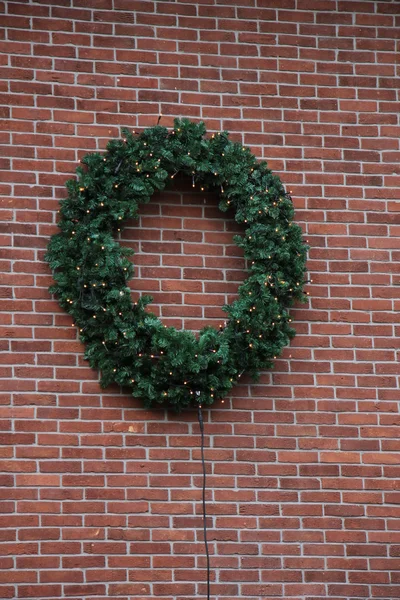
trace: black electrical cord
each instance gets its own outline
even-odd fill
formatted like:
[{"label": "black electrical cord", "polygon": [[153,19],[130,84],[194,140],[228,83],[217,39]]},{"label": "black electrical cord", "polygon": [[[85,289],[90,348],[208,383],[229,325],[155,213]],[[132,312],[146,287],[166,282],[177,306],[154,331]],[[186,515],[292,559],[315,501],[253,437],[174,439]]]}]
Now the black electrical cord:
[{"label": "black electrical cord", "polygon": [[207,534],[207,525],[206,520],[207,516],[206,511],[206,499],[205,495],[206,491],[206,469],[204,455],[204,426],[202,412],[200,405],[198,408],[198,419],[200,428],[201,436],[201,456],[203,475],[202,498],[203,522],[204,541],[207,563],[207,600],[210,600],[210,561],[208,545]]}]

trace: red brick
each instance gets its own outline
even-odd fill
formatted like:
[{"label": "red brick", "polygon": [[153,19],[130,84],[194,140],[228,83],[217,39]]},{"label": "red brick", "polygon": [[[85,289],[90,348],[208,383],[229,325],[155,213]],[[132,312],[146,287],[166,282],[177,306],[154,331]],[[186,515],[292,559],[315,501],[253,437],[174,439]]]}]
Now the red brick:
[{"label": "red brick", "polygon": [[[291,310],[298,335],[271,372],[263,373],[257,385],[248,379],[205,415],[208,478],[209,512],[216,528],[211,537],[212,569],[219,568],[221,583],[212,582],[213,595],[282,597],[398,597],[398,496],[398,368],[399,200],[396,56],[399,20],[394,3],[320,0],[312,7],[304,0],[271,0],[266,7],[239,7],[228,0],[217,6],[120,0],[76,1],[73,6],[52,6],[45,0],[30,7],[23,2],[1,3],[1,69],[3,184],[1,323],[1,387],[3,542],[8,558],[1,595],[8,598],[143,596],[192,596],[205,594],[204,549],[201,539],[201,469],[196,418],[190,411],[177,416],[143,410],[140,402],[114,387],[101,392],[97,373],[90,371],[70,320],[47,295],[51,278],[42,256],[54,226],[57,198],[65,197],[64,184],[85,152],[101,148],[125,125],[140,129],[155,124],[160,111],[166,113],[161,123],[171,127],[174,116],[204,118],[209,131],[228,129],[276,171],[293,194],[297,218],[309,238],[310,304]],[[217,195],[191,191],[191,182],[181,181],[143,207],[139,223],[128,223],[122,242],[136,250],[137,277],[131,283],[133,294],[154,293],[153,311],[169,324],[194,329],[221,323],[223,302],[233,300],[246,271],[242,255],[231,239],[238,226],[216,209]]]}]

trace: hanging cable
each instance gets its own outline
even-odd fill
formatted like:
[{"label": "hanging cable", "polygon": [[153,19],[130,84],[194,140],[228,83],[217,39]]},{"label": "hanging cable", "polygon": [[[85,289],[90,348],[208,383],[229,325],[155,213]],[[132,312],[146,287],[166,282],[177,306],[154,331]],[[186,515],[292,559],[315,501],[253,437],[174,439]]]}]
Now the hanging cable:
[{"label": "hanging cable", "polygon": [[210,600],[210,561],[208,545],[207,534],[207,525],[206,520],[207,516],[206,511],[206,499],[205,495],[206,491],[206,469],[204,455],[204,428],[203,417],[201,407],[200,405],[198,408],[198,418],[201,435],[201,456],[203,476],[202,497],[203,523],[203,527],[205,550],[206,554],[207,568],[207,600]]}]

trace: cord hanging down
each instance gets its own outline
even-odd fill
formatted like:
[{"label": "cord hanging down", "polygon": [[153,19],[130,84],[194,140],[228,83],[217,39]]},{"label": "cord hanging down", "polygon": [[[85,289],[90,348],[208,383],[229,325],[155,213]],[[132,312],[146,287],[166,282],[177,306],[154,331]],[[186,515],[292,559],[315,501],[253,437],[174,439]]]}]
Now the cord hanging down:
[{"label": "cord hanging down", "polygon": [[203,476],[202,495],[203,526],[204,540],[206,556],[207,566],[207,600],[210,600],[210,561],[208,544],[207,535],[207,525],[206,520],[207,516],[206,511],[206,499],[205,495],[206,489],[206,469],[204,455],[204,425],[202,411],[200,405],[198,408],[198,419],[200,428],[201,438],[201,456]]}]

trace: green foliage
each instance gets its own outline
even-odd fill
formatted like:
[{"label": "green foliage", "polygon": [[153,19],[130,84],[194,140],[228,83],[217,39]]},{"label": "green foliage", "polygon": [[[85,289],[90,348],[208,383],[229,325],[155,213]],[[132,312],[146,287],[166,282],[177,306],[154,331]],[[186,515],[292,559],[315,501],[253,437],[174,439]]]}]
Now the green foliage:
[{"label": "green foliage", "polygon": [[[205,139],[205,125],[177,119],[171,132],[160,126],[147,129],[137,136],[124,130],[124,139],[110,141],[105,154],[87,154],[83,160],[84,168],[77,168],[78,179],[67,181],[68,196],[61,204],[59,227],[62,231],[51,238],[46,257],[53,271],[55,283],[50,290],[58,296],[61,307],[72,315],[86,349],[85,357],[93,368],[101,370],[103,387],[113,382],[131,389],[134,396],[142,398],[146,406],[165,405],[179,411],[190,405],[208,405],[226,395],[245,370],[256,376],[260,369],[270,366],[294,334],[288,309],[294,301],[304,299],[306,248],[299,226],[293,223],[293,206],[279,179],[247,149],[230,141],[225,131]],[[154,190],[163,190],[178,172],[189,175],[203,187],[219,191],[221,211],[233,208],[236,221],[244,226],[244,234],[235,238],[237,244],[242,247],[249,266],[248,279],[240,286],[238,299],[224,308],[227,318],[225,326],[218,330],[206,326],[199,335],[165,326],[145,309],[151,298],[143,297],[133,305],[127,281],[133,276],[134,268],[128,259],[129,251],[120,247],[114,236],[126,218],[137,216],[140,204],[149,202]]]}]

